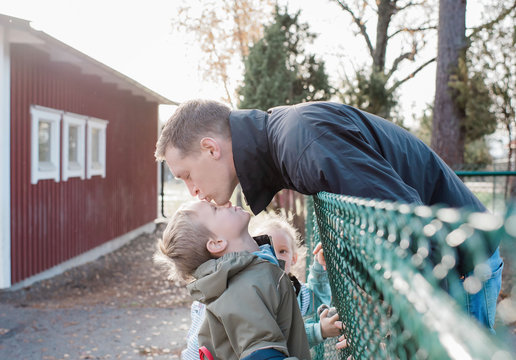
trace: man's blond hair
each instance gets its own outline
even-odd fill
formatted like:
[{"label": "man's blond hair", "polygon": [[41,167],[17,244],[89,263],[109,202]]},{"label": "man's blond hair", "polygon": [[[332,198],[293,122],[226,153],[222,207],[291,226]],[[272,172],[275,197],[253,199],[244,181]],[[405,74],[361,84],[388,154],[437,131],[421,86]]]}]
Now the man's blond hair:
[{"label": "man's blond hair", "polygon": [[181,151],[182,155],[186,156],[199,150],[199,143],[202,138],[206,136],[220,135],[228,139],[231,137],[229,122],[229,117],[231,110],[228,106],[215,101],[198,99],[187,101],[179,106],[163,128],[156,146],[155,156],[158,161],[163,161],[167,148],[174,147]]},{"label": "man's blond hair", "polygon": [[170,279],[179,277],[186,280],[190,279],[197,268],[203,263],[214,258],[207,249],[206,245],[209,239],[214,237],[213,233],[200,221],[197,214],[192,210],[180,208],[171,218],[162,236],[157,245],[158,250],[154,256],[155,262],[163,266],[168,270]]}]

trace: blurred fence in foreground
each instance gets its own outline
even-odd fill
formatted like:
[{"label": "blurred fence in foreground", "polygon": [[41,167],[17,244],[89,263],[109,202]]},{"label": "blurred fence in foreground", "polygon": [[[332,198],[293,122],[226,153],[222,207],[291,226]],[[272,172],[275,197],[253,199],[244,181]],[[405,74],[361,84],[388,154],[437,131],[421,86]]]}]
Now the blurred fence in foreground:
[{"label": "blurred fence in foreground", "polygon": [[[314,359],[393,359],[512,359],[516,357],[502,328],[497,336],[491,335],[463,312],[452,296],[461,284],[455,271],[456,245],[466,246],[470,256],[481,260],[483,255],[478,244],[500,236],[509,253],[515,256],[516,216],[509,212],[505,217],[433,207],[414,207],[386,202],[378,202],[325,193],[321,193],[313,197],[307,197],[306,243],[309,255],[318,241],[322,242],[327,262],[334,303],[346,327],[344,331],[349,345],[347,349],[338,352],[329,342],[314,349]],[[514,290],[504,316],[514,316]],[[478,283],[483,266],[477,266],[471,280]],[[451,296],[441,288],[445,280],[448,284]],[[432,256],[428,253],[432,242]]]}]

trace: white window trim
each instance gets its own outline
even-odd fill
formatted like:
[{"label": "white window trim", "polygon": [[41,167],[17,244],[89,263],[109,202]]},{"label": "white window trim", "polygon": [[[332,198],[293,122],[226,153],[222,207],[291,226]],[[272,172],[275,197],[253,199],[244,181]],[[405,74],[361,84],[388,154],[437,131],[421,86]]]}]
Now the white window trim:
[{"label": "white window trim", "polygon": [[[60,173],[60,123],[62,116],[62,112],[54,109],[47,108],[40,106],[31,106],[30,110],[32,119],[31,140],[31,184],[37,184],[39,180],[52,179],[59,183]],[[39,159],[39,140],[38,138],[39,122],[43,119],[50,122],[51,141],[50,146],[50,162],[43,164],[44,169],[41,169]]]},{"label": "white window trim", "polygon": [[[106,176],[106,129],[108,121],[100,119],[94,118],[87,118],[87,153],[86,176],[88,180],[93,176],[99,175],[103,178],[107,177]],[[99,149],[99,157],[101,168],[93,168],[92,159],[92,129],[96,129],[100,130]]]},{"label": "white window trim", "polygon": [[[78,177],[84,180],[86,171],[85,156],[85,130],[87,117],[71,113],[65,113],[63,116],[63,125],[62,148],[62,180],[66,182],[69,178]],[[77,151],[78,161],[71,164],[68,157],[69,153],[69,127],[74,126],[78,127],[78,138]]]}]

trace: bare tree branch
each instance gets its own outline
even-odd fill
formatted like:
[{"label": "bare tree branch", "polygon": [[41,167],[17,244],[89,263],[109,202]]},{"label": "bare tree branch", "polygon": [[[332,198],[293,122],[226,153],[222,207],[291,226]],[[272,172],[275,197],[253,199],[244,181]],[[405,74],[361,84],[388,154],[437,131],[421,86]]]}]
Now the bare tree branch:
[{"label": "bare tree branch", "polygon": [[387,75],[388,80],[397,69],[399,65],[402,61],[407,59],[409,60],[413,60],[415,55],[415,53],[414,48],[412,51],[404,53],[400,55],[395,59],[391,68],[388,74]]},{"label": "bare tree branch", "polygon": [[369,50],[371,57],[374,57],[374,49],[372,45],[371,41],[367,33],[367,29],[366,28],[365,23],[361,18],[356,16],[354,12],[350,9],[348,5],[343,2],[345,1],[339,0],[335,0],[341,7],[344,11],[348,12],[352,17],[355,24],[359,27],[361,35],[363,36]]},{"label": "bare tree branch", "polygon": [[388,36],[388,39],[390,39],[394,37],[400,33],[405,32],[413,33],[422,32],[430,30],[437,30],[437,26],[427,26],[429,27],[410,28],[403,28],[399,29],[393,33]]},{"label": "bare tree branch", "polygon": [[393,86],[389,88],[388,93],[391,94],[400,86],[405,82],[411,79],[419,72],[428,65],[437,60],[436,59],[435,57],[426,62],[420,66],[405,78],[396,82]]},{"label": "bare tree branch", "polygon": [[467,37],[468,42],[479,32],[485,29],[489,29],[490,28],[494,25],[502,20],[508,15],[515,9],[516,9],[516,0],[515,0],[513,4],[513,5],[508,8],[503,10],[496,18],[491,21],[474,28],[473,29],[472,33]]},{"label": "bare tree branch", "polygon": [[420,6],[424,5],[427,1],[425,0],[423,0],[419,2],[410,2],[403,6],[398,7],[397,5],[396,7],[396,11],[401,11],[406,9],[410,7]]}]

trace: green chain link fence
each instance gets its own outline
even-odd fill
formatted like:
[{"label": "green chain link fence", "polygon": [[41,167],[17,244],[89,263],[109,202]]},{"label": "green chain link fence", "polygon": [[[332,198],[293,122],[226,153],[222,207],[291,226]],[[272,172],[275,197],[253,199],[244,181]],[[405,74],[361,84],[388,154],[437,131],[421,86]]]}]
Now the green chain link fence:
[{"label": "green chain link fence", "polygon": [[[307,265],[311,263],[312,250],[319,241],[323,245],[334,303],[345,326],[344,332],[349,346],[344,350],[334,350],[335,340],[326,342],[313,349],[313,359],[515,359],[514,351],[501,335],[493,336],[467,316],[458,305],[461,283],[455,267],[457,248],[459,243],[467,255],[479,262],[485,258],[482,244],[501,237],[510,254],[516,255],[516,216],[509,211],[505,217],[434,207],[413,207],[408,205],[373,201],[326,193],[307,198],[307,211],[305,243],[308,249]],[[485,268],[480,264],[464,286],[472,292],[479,286]]]}]

